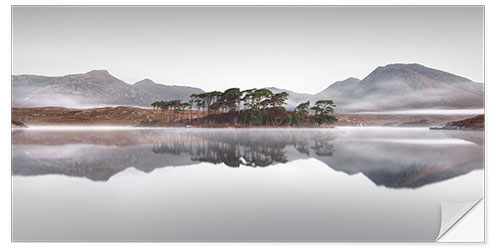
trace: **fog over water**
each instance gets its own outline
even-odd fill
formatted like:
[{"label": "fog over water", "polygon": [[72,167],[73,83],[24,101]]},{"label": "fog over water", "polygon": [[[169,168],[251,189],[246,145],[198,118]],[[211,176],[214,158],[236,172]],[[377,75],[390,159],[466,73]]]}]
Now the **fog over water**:
[{"label": "fog over water", "polygon": [[434,241],[440,230],[440,202],[474,202],[483,197],[484,133],[468,131],[432,131],[420,128],[357,128],[345,127],[333,129],[194,129],[176,128],[160,129],[119,128],[36,129],[14,130],[12,135],[13,211],[13,240],[18,241],[40,240],[211,241]]}]

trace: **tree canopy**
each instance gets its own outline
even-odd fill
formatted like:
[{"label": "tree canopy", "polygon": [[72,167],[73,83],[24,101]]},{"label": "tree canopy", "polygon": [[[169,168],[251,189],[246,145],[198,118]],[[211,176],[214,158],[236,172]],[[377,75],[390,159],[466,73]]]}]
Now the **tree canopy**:
[{"label": "tree canopy", "polygon": [[[314,106],[310,107],[310,101],[302,102],[292,111],[288,111],[283,107],[286,103],[288,99],[289,93],[285,92],[274,93],[266,88],[241,90],[238,88],[229,88],[222,92],[218,91],[207,92],[196,94],[192,94],[188,102],[183,102],[180,100],[173,100],[155,101],[150,105],[155,109],[160,109],[166,113],[167,123],[170,119],[169,112],[174,114],[174,121],[181,121],[181,116],[188,107],[189,111],[188,121],[192,123],[193,117],[193,106],[198,110],[195,120],[210,123],[228,123],[267,126],[304,126],[328,124],[334,123],[337,119],[333,116],[335,105],[333,100],[317,100]],[[312,110],[315,115],[310,115]]]}]

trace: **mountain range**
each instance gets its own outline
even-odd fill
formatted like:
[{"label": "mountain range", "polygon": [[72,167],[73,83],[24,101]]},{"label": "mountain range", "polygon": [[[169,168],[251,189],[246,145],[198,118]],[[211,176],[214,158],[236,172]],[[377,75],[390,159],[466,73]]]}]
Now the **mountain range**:
[{"label": "mountain range", "polygon": [[78,108],[121,105],[132,106],[150,107],[151,103],[158,100],[166,100],[179,99],[183,101],[189,100],[191,94],[203,93],[203,89],[181,86],[167,85],[156,83],[149,79],[145,79],[132,85],[128,84],[121,80],[113,76],[107,70],[94,70],[84,74],[75,74],[58,77],[53,77],[30,75],[16,75],[12,76],[12,106],[17,107],[50,106],[59,106],[73,108]]},{"label": "mountain range", "polygon": [[[267,88],[274,93],[286,91],[289,95],[286,108],[292,109],[298,104],[305,101],[310,101],[312,105],[316,100],[327,99],[334,100],[337,106],[337,111],[345,112],[418,109],[451,109],[484,108],[484,85],[450,73],[416,64],[390,64],[385,66],[378,67],[363,79],[349,78],[342,81],[337,81],[318,93],[314,94],[298,93],[290,90],[273,87]],[[148,107],[153,101],[179,99],[187,102],[191,94],[203,93],[203,89],[183,86],[167,85],[155,82],[149,79],[145,79],[131,85],[113,76],[107,70],[94,70],[84,74],[75,74],[57,77],[52,77],[32,75],[12,75],[12,106],[17,107],[52,106],[59,106],[77,108],[103,106],[116,106],[120,105]]]}]

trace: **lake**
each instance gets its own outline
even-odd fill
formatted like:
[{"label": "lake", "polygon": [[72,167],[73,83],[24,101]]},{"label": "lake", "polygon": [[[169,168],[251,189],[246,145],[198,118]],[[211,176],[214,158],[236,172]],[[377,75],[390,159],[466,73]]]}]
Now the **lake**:
[{"label": "lake", "polygon": [[471,131],[431,131],[425,128],[343,127],[332,129],[213,129],[183,128],[34,127],[27,129],[15,129],[12,133],[12,208],[14,241],[434,241],[440,232],[441,202],[474,202],[483,197],[484,170],[484,133]]}]

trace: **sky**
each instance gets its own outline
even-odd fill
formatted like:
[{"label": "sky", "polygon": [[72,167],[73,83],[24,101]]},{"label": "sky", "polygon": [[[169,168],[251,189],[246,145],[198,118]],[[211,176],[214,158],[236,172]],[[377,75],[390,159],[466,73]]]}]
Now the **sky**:
[{"label": "sky", "polygon": [[317,93],[335,82],[350,77],[362,79],[377,67],[393,63],[417,63],[459,75],[483,83],[483,6],[443,7],[397,7],[393,6],[363,7],[330,6],[286,7],[246,7],[242,6],[180,7],[155,6],[147,7],[57,7],[15,6],[12,10],[12,73],[57,76],[86,72],[96,69],[106,69],[114,76],[130,84],[148,78],[158,83],[199,87],[206,91],[219,90],[235,87],[243,89],[265,87],[276,87],[304,93]]}]

